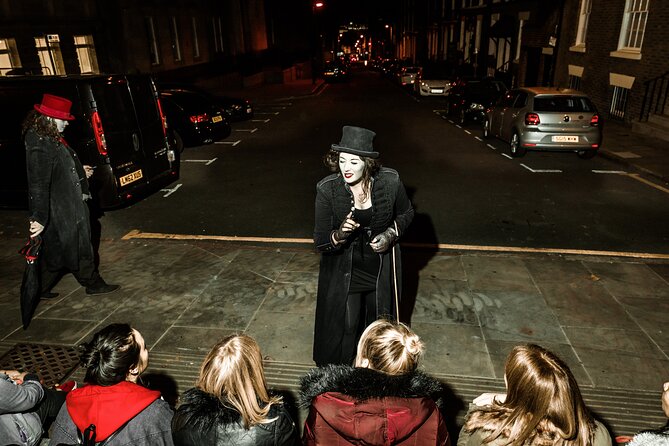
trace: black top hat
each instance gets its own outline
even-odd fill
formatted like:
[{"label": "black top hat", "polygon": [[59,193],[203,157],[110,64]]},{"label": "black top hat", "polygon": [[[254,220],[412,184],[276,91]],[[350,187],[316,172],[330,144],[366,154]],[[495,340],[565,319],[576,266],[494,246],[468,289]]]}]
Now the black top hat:
[{"label": "black top hat", "polygon": [[372,141],[376,134],[376,133],[370,130],[359,127],[351,126],[344,126],[343,128],[341,141],[337,144],[332,144],[331,148],[335,151],[349,153],[364,157],[375,158],[379,158],[379,152],[373,150]]}]

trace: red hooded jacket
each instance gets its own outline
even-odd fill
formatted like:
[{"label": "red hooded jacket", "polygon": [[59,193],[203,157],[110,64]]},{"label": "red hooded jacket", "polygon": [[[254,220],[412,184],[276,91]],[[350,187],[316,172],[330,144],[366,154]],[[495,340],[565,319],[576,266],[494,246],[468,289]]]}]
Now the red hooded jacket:
[{"label": "red hooded jacket", "polygon": [[96,441],[103,441],[119,428],[142,411],[161,396],[160,392],[148,389],[130,382],[124,381],[112,386],[87,385],[69,392],[66,398],[66,408],[72,420],[81,433],[93,423],[96,427]]}]

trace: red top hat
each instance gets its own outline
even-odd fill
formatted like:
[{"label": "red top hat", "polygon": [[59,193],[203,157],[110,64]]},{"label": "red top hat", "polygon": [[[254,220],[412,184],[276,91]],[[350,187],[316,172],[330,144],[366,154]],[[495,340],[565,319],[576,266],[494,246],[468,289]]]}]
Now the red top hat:
[{"label": "red top hat", "polygon": [[34,109],[47,116],[63,120],[75,120],[74,116],[69,113],[72,105],[71,101],[65,98],[49,94],[43,94],[42,103],[34,105]]}]

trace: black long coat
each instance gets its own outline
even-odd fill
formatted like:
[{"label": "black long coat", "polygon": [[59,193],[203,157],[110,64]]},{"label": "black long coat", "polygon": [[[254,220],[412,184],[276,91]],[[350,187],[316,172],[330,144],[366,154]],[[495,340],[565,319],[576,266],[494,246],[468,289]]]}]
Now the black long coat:
[{"label": "black long coat", "polygon": [[79,270],[79,262],[81,258],[93,259],[93,249],[91,243],[91,233],[88,207],[84,200],[83,195],[88,193],[86,180],[83,168],[75,152],[60,141],[39,135],[31,128],[26,133],[25,140],[27,169],[30,203],[30,219],[38,222],[46,227],[42,233],[43,245],[41,257],[49,270],[56,271],[64,268],[73,271]]},{"label": "black long coat", "polygon": [[[357,246],[359,238],[334,246],[330,238],[332,231],[338,228],[353,206],[353,198],[349,187],[340,174],[333,174],[318,182],[315,209],[315,221],[314,240],[318,250],[322,252],[319,274],[313,354],[314,361],[318,364],[337,362],[340,356],[340,347],[344,329],[345,306],[351,279],[353,249]],[[397,171],[382,167],[372,180],[371,195],[373,206],[373,214],[370,226],[372,238],[397,223],[398,235],[401,237],[413,219],[414,211]],[[380,254],[380,270],[377,279],[377,316],[395,314],[394,293],[396,278],[398,297],[401,292],[401,258],[399,245],[395,244],[392,249]]]}]

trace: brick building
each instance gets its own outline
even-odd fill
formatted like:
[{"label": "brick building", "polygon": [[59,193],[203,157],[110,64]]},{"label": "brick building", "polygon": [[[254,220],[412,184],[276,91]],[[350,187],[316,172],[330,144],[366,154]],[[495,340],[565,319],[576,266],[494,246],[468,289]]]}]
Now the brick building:
[{"label": "brick building", "polygon": [[[566,0],[563,18],[564,24],[561,36],[556,80],[559,85],[570,85],[589,94],[602,113],[609,118],[637,126],[646,127],[643,132],[662,131],[661,127],[666,119],[662,112],[667,93],[669,62],[666,55],[669,44],[669,2],[658,0]],[[650,115],[649,124],[644,123]]]}]

